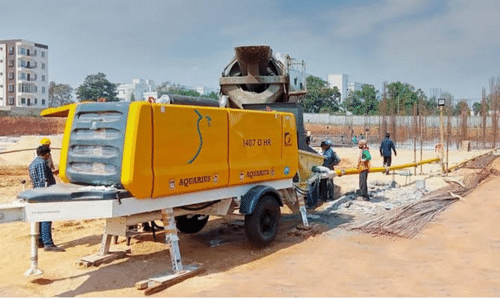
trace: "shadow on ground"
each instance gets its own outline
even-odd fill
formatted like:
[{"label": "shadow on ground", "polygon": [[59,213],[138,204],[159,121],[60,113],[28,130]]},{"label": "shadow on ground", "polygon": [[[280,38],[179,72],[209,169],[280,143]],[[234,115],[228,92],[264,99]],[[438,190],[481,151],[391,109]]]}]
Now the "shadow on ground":
[{"label": "shadow on ground", "polygon": [[[221,219],[210,220],[206,227],[197,234],[179,234],[180,242],[180,250],[184,265],[199,263],[205,268],[206,272],[197,276],[206,276],[210,274],[226,271],[262,258],[283,249],[304,241],[306,237],[289,234],[302,222],[300,214],[283,214],[280,220],[278,237],[269,246],[262,248],[253,247],[246,238],[243,221],[233,221],[228,223]],[[152,234],[144,234],[133,238],[131,243],[132,253],[127,257],[108,264],[85,270],[85,272],[77,275],[53,280],[49,279],[39,279],[33,284],[46,285],[58,281],[77,278],[83,276],[88,277],[83,283],[73,290],[63,292],[53,296],[66,297],[73,297],[89,293],[109,290],[111,282],[113,290],[132,288],[128,296],[141,296],[142,292],[134,289],[136,282],[167,273],[171,268],[170,256],[168,247],[164,246],[162,250],[158,250],[158,246],[154,241]],[[351,216],[339,214],[330,214],[327,218],[315,219],[309,219],[310,225],[317,224],[317,233],[321,234],[351,220]],[[70,242],[65,245],[70,247],[76,244],[93,244],[100,241],[97,235]],[[134,254],[134,247],[139,247],[141,246],[157,245],[156,251]],[[165,239],[164,232],[156,232],[157,243],[162,243]],[[120,244],[124,243],[122,237]]]}]

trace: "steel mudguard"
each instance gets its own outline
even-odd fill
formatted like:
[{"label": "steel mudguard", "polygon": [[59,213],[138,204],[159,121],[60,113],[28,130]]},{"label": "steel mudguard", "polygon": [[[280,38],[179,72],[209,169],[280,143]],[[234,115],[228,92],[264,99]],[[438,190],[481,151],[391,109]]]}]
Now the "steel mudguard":
[{"label": "steel mudguard", "polygon": [[280,206],[283,206],[283,203],[279,194],[277,190],[272,187],[264,185],[257,185],[249,190],[241,199],[240,208],[239,210],[241,214],[248,215],[253,213],[258,202],[261,197],[268,194],[276,198]]}]

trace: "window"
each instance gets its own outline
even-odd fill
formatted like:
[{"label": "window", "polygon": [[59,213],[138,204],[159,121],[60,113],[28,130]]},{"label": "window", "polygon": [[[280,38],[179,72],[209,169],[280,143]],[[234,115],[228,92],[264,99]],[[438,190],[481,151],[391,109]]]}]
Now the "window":
[{"label": "window", "polygon": [[14,54],[14,47],[9,47],[9,54]]},{"label": "window", "polygon": [[9,79],[12,79],[10,80],[14,79],[14,72],[10,72],[9,75]]},{"label": "window", "polygon": [[44,71],[45,69],[45,63],[42,63],[41,67]]},{"label": "window", "polygon": [[22,105],[26,104],[26,99],[25,98],[21,98],[21,104],[24,104]]},{"label": "window", "polygon": [[[45,93],[45,87],[42,87],[42,93]],[[43,101],[43,100],[42,99],[42,101]]]},{"label": "window", "polygon": [[9,89],[8,87],[9,92],[14,92],[14,85],[13,84],[9,84]]},{"label": "window", "polygon": [[41,57],[45,57],[45,51],[42,51],[41,53]]},{"label": "window", "polygon": [[37,105],[37,98],[34,99],[34,104]]},{"label": "window", "polygon": [[9,67],[14,67],[14,60],[9,60]]},{"label": "window", "polygon": [[26,80],[27,78],[26,73],[20,73],[19,75],[19,79],[22,80]]},{"label": "window", "polygon": [[8,102],[9,105],[14,105],[14,97],[10,96],[12,97],[9,97]]},{"label": "window", "polygon": [[45,81],[45,75],[42,75],[41,78],[42,81]]},{"label": "window", "polygon": [[26,53],[26,48],[22,47],[20,47],[19,51],[20,49],[20,54],[25,55]]},{"label": "window", "polygon": [[45,105],[45,99],[42,99],[42,105]]}]

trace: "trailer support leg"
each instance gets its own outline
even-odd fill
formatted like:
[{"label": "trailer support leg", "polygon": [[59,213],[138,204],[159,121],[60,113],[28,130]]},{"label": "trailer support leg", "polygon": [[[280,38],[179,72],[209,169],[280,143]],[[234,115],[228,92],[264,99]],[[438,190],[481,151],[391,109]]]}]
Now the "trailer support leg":
[{"label": "trailer support leg", "polygon": [[113,236],[107,233],[106,230],[105,230],[102,237],[102,242],[100,247],[99,254],[101,256],[103,256],[109,253],[110,246]]},{"label": "trailer support leg", "polygon": [[169,246],[170,253],[173,271],[176,272],[182,271],[183,269],[180,252],[178,241],[179,241],[178,237],[177,232],[173,210],[172,208],[162,210],[162,220],[164,224],[165,234],[165,241]]},{"label": "trailer support leg", "polygon": [[112,234],[113,232],[109,232],[108,229],[109,223],[111,219],[107,219],[105,227],[103,232],[102,239],[99,251],[97,254],[92,254],[81,258],[76,262],[78,267],[87,267],[98,266],[104,263],[107,263],[117,259],[120,259],[126,257],[127,253],[130,253],[130,248],[122,251],[110,251],[110,247],[113,240],[116,240],[117,235]]},{"label": "trailer support leg", "polygon": [[165,231],[165,241],[169,246],[172,268],[172,272],[168,272],[167,274],[141,281],[136,283],[136,289],[143,290],[145,295],[150,295],[165,289],[184,280],[204,272],[204,269],[198,265],[193,265],[183,266],[182,263],[179,246],[179,240],[176,227],[174,213],[172,208],[165,209],[162,209],[161,213]]},{"label": "trailer support leg", "polygon": [[291,189],[285,189],[284,188],[283,193],[285,197],[285,203],[293,212],[297,212],[296,208],[297,202],[299,205],[299,209],[304,227],[309,227],[309,225],[307,217],[306,205],[304,199],[304,197],[298,197],[293,188]]},{"label": "trailer support leg", "polygon": [[31,276],[39,275],[43,273],[42,271],[38,269],[38,248],[39,226],[39,222],[31,222],[31,230],[30,234],[31,238],[31,256],[30,261],[31,265],[29,269],[23,274],[28,277]]}]

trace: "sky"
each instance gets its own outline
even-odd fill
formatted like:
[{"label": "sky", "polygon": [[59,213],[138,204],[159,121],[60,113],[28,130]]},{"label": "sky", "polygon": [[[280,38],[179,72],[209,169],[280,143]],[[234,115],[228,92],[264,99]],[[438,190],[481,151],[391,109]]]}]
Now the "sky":
[{"label": "sky", "polygon": [[160,1],[102,0],[69,1],[57,0],[0,0],[0,40],[13,39],[24,39],[49,46],[49,81],[69,84],[75,88],[81,84],[87,75],[103,72],[112,83],[131,83],[133,78],[151,79],[158,83],[168,81],[183,85],[216,88],[222,71],[234,55],[234,47],[248,45],[270,45],[274,53],[286,53],[296,59],[305,61],[307,73],[327,80],[327,74],[340,73],[349,74],[349,81],[371,84],[381,91],[384,81],[409,83],[429,95],[431,88],[439,88],[452,94],[455,99],[480,99],[484,87],[489,94],[489,80],[500,75],[500,0],[387,0],[383,1],[361,0],[275,0],[164,0]]}]

